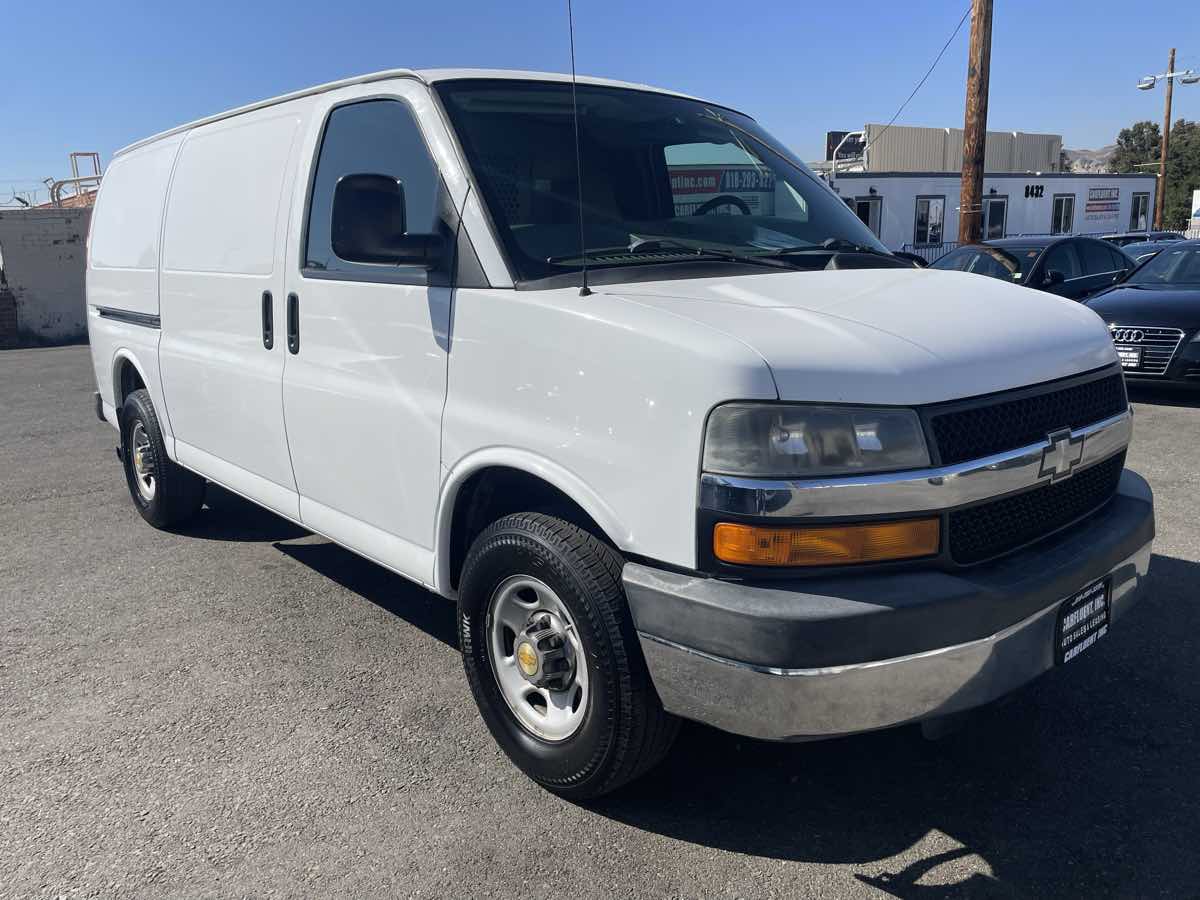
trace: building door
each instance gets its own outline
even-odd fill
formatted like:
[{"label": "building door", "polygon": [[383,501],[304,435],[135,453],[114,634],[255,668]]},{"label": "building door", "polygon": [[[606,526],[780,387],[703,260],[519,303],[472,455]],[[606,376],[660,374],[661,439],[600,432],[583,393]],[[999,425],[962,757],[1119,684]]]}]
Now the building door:
[{"label": "building door", "polygon": [[917,196],[914,226],[914,246],[923,247],[940,245],[943,240],[943,228],[945,204],[945,196]]},{"label": "building door", "polygon": [[882,197],[874,196],[855,197],[854,204],[854,209],[857,216],[871,231],[876,237],[880,237]]},{"label": "building door", "polygon": [[983,207],[983,235],[985,240],[999,239],[1005,236],[1008,198],[1006,196],[1000,197],[990,196],[984,198]]}]

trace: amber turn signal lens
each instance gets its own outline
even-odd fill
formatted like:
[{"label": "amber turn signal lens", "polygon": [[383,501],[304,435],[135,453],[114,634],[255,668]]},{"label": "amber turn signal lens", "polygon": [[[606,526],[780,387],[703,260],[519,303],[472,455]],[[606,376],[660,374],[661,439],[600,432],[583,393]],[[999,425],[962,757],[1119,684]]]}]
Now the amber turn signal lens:
[{"label": "amber turn signal lens", "polygon": [[902,521],[840,526],[788,527],[764,527],[734,523],[719,523],[714,529],[713,546],[715,556],[724,562],[741,565],[776,566],[818,566],[887,561],[929,556],[937,553],[940,534],[939,518],[928,518]]}]

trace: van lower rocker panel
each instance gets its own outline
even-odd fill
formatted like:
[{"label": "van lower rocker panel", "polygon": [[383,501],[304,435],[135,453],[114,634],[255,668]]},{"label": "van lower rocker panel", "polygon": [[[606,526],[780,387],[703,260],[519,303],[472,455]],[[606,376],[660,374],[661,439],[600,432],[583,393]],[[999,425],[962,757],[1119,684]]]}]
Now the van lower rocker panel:
[{"label": "van lower rocker panel", "polygon": [[299,499],[296,493],[267,479],[263,478],[182,441],[176,438],[175,443],[176,461],[181,465],[209,479],[259,505],[294,521],[299,521]]},{"label": "van lower rocker panel", "polygon": [[299,497],[300,521],[302,525],[395,572],[432,590],[434,567],[434,554],[432,550],[415,545],[401,538],[305,497]]}]

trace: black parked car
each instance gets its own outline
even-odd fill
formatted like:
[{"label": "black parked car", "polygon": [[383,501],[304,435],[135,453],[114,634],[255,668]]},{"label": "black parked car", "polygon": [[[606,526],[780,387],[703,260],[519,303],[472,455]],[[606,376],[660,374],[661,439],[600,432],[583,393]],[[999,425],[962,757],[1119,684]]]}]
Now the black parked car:
[{"label": "black parked car", "polygon": [[1121,247],[1134,243],[1150,241],[1179,241],[1184,239],[1184,235],[1178,233],[1165,231],[1141,231],[1104,235],[1101,239]]},{"label": "black parked car", "polygon": [[1200,387],[1200,239],[1173,243],[1136,270],[1125,282],[1087,301],[1087,305],[1108,323],[1127,378]]},{"label": "black parked car", "polygon": [[1022,284],[1072,299],[1081,300],[1118,282],[1135,268],[1135,262],[1110,243],[1095,238],[1072,236],[1012,237],[959,247],[935,261],[930,268],[972,272]]}]

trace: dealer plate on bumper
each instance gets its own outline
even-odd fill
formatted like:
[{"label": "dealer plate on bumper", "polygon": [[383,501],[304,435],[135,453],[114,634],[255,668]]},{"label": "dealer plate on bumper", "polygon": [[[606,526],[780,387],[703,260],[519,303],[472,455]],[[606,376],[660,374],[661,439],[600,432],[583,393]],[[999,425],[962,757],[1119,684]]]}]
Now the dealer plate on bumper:
[{"label": "dealer plate on bumper", "polygon": [[1128,369],[1137,369],[1141,368],[1142,362],[1142,354],[1143,348],[1139,346],[1121,345],[1116,345],[1115,348],[1123,368]]},{"label": "dealer plate on bumper", "polygon": [[1055,659],[1057,665],[1071,660],[1089,648],[1107,633],[1111,618],[1111,575],[1089,585],[1066,600],[1060,605],[1055,633]]}]

